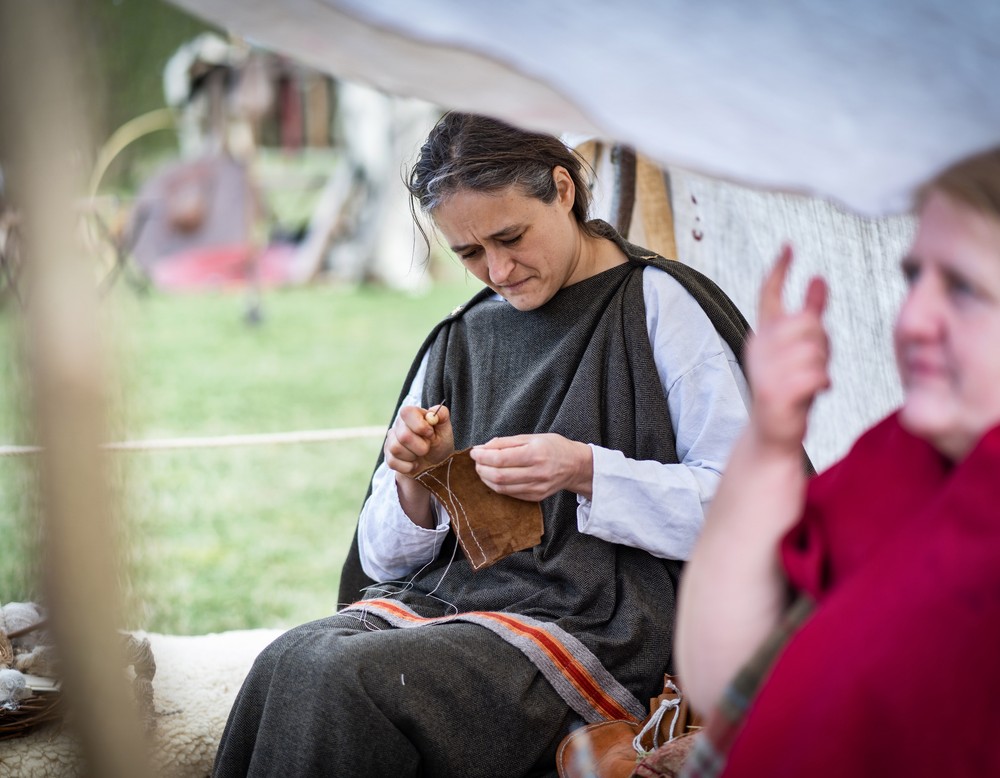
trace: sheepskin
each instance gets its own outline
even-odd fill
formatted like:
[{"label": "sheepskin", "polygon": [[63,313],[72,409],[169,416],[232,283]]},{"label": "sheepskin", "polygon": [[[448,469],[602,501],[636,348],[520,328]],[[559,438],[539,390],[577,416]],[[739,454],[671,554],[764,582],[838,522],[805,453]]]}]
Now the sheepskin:
[{"label": "sheepskin", "polygon": [[[158,775],[164,778],[202,778],[210,775],[215,753],[233,701],[255,658],[263,648],[281,634],[281,630],[259,629],[195,636],[176,636],[137,632],[136,637],[149,639],[157,667],[154,679],[154,700],[157,716],[152,747],[152,761]],[[0,742],[0,778],[75,778],[83,774],[78,745],[70,733],[58,725],[47,725],[21,738]]]}]

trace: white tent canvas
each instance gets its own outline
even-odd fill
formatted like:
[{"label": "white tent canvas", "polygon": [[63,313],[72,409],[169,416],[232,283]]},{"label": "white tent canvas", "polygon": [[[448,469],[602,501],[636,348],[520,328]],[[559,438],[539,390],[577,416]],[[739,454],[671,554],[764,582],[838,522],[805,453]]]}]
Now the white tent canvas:
[{"label": "white tent canvas", "polygon": [[781,3],[750,3],[727,0],[712,3],[580,0],[509,0],[503,3],[417,0],[173,0],[177,5],[265,46],[278,49],[343,78],[361,80],[389,92],[419,97],[443,106],[478,111],[556,132],[573,131],[626,141],[662,162],[757,186],[817,194],[869,215],[905,209],[911,189],[939,168],[967,154],[1000,143],[1000,45],[1000,5],[990,0],[875,0],[793,0]]},{"label": "white tent canvas", "polygon": [[827,318],[833,341],[833,389],[818,401],[805,447],[820,468],[840,456],[862,428],[892,408],[901,398],[888,336],[902,290],[897,266],[914,226],[905,213],[914,189],[946,164],[1000,141],[1000,49],[993,36],[1000,27],[1000,4],[986,0],[947,4],[944,0],[745,3],[729,0],[715,3],[573,0],[510,0],[502,4],[441,0],[174,0],[177,4],[256,43],[290,54],[341,78],[362,81],[392,93],[418,97],[448,108],[486,112],[525,126],[628,143],[664,166],[670,179],[678,258],[715,278],[754,323],[758,281],[784,241],[792,241],[799,258],[788,287],[791,305],[813,272],[831,280],[832,300]]}]

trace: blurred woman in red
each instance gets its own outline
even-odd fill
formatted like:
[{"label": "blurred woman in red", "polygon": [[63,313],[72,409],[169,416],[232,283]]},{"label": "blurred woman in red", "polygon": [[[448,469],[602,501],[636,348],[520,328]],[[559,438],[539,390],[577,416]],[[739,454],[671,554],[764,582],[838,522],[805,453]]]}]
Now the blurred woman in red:
[{"label": "blurred woman in red", "polygon": [[[1000,775],[1000,467],[1000,150],[958,164],[925,187],[918,199],[919,226],[912,248],[900,265],[909,288],[895,325],[895,347],[905,398],[901,408],[861,437],[846,458],[807,484],[801,465],[801,446],[812,401],[828,384],[828,339],[821,320],[826,298],[825,282],[813,279],[800,312],[785,310],[780,295],[792,253],[786,249],[761,291],[758,331],[747,352],[753,399],[751,422],[735,448],[681,586],[677,649],[680,673],[694,705],[702,710],[721,700],[697,754],[687,765],[690,774],[794,776]],[[764,681],[753,700],[740,700],[726,684],[779,622],[796,593],[808,614],[793,631],[771,667],[756,667]],[[748,707],[741,726],[735,722],[735,711]]]}]

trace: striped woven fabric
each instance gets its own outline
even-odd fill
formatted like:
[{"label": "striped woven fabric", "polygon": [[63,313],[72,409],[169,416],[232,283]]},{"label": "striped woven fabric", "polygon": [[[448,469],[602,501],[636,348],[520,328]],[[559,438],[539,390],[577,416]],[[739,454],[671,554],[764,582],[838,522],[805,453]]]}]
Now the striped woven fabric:
[{"label": "striped woven fabric", "polygon": [[593,654],[576,638],[553,624],[510,613],[474,611],[433,618],[422,617],[400,602],[378,598],[356,602],[343,609],[342,613],[358,612],[363,615],[375,615],[397,628],[427,627],[458,621],[478,624],[491,631],[524,653],[574,711],[589,723],[611,720],[641,721],[648,714],[642,704],[603,667]]}]

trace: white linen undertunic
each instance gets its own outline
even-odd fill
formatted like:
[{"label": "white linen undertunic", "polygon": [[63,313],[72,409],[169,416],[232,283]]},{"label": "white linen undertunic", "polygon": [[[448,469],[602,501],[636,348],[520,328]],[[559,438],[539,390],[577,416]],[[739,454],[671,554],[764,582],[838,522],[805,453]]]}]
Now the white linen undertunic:
[{"label": "white linen undertunic", "polygon": [[[663,559],[688,559],[734,443],[748,420],[749,389],[734,355],[697,302],[671,275],[649,266],[642,271],[647,330],[676,438],[677,464],[632,460],[617,451],[591,445],[594,477],[591,500],[578,495],[577,520],[579,531],[611,542],[637,547]],[[432,498],[437,523],[434,529],[421,528],[408,518],[400,505],[394,474],[383,461],[374,474],[371,493],[362,510],[358,528],[358,550],[363,569],[370,578],[380,582],[403,579],[437,557],[451,524],[447,512]],[[426,354],[402,405],[420,406],[427,358]]]}]

